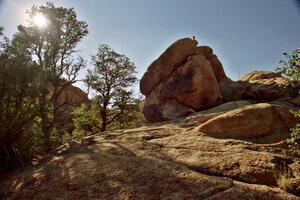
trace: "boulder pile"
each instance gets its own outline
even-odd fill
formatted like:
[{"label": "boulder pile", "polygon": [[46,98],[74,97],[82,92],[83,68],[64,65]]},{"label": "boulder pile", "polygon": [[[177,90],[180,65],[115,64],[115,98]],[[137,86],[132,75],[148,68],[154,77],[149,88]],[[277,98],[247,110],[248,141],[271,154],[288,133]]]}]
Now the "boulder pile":
[{"label": "boulder pile", "polygon": [[282,90],[280,86],[286,82],[286,79],[282,77],[278,73],[272,72],[254,71],[247,74],[237,81],[233,81],[227,77],[221,62],[210,47],[206,46],[198,46],[198,41],[188,38],[184,38],[175,42],[169,47],[150,65],[140,81],[140,92],[146,96],[143,108],[143,113],[146,119],[152,122],[156,122],[174,119],[186,116],[192,113],[208,109],[227,102],[242,100],[252,100],[255,102],[268,102],[288,97]]}]

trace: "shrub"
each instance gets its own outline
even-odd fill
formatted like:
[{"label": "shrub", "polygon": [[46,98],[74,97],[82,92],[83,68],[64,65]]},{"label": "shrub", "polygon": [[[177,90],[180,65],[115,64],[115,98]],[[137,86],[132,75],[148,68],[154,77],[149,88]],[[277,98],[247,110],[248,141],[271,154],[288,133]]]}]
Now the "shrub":
[{"label": "shrub", "polygon": [[0,164],[0,173],[29,165],[31,161],[34,151],[38,149],[34,148],[34,145],[39,142],[39,138],[33,138],[39,135],[38,100],[40,87],[39,86],[39,81],[40,71],[36,64],[32,60],[27,50],[16,40],[10,41],[6,39],[1,43],[0,54],[0,78],[1,82],[0,87]]},{"label": "shrub", "polygon": [[[91,102],[93,103],[89,106],[83,104],[82,106],[75,109],[72,114],[73,116],[73,120],[75,128],[72,134],[72,138],[79,139],[86,136],[102,132],[102,127],[101,112],[96,100]],[[121,115],[118,115],[106,128],[106,130],[112,130],[125,129],[134,128],[142,125],[145,120],[142,113],[138,110],[138,100],[131,105],[127,105],[125,110],[124,108]],[[114,109],[108,109],[107,112],[108,116],[116,116],[115,113],[121,112],[116,108]]]},{"label": "shrub", "polygon": [[279,176],[277,183],[279,187],[280,188],[286,191],[287,191],[288,188],[292,181],[292,178],[291,177],[286,175],[287,174],[283,174]]},{"label": "shrub", "polygon": [[[295,156],[300,156],[300,124],[298,124],[293,128],[291,130],[290,136],[287,140],[288,148],[289,146],[288,153]],[[294,113],[296,117],[300,117],[300,111]]]},{"label": "shrub", "polygon": [[93,102],[92,105],[88,106],[84,104],[77,108],[72,112],[74,125],[75,125],[75,129],[73,130],[72,137],[76,139],[79,139],[85,136],[89,135],[94,134],[100,131],[100,127],[98,126],[100,123],[100,118],[97,111],[97,105]]},{"label": "shrub", "polygon": [[[286,84],[285,89],[286,90],[293,96],[299,96],[300,94],[300,48],[299,48],[289,53],[284,53],[285,59],[280,61],[279,64],[280,62],[281,67],[276,70],[282,74],[282,75],[288,79],[288,83]],[[288,146],[289,147],[287,153],[293,155],[300,155],[300,124],[297,124],[296,127],[292,128],[291,131],[290,136],[287,140]],[[300,117],[300,109],[299,111],[294,113],[296,117]]]}]

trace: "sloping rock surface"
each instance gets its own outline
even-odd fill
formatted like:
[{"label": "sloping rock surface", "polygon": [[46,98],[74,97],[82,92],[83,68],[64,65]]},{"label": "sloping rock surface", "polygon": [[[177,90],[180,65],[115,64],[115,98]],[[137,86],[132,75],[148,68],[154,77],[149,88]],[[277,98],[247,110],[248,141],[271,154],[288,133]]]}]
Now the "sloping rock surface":
[{"label": "sloping rock surface", "polygon": [[[197,119],[186,118],[181,120],[154,124],[135,129],[109,132],[84,138],[80,141],[74,141],[59,148],[47,159],[38,165],[24,171],[12,174],[0,181],[0,194],[2,198],[10,200],[15,199],[127,199],[175,199],[182,200],[187,199],[226,200],[250,200],[254,199],[275,200],[295,200],[300,199],[296,194],[288,193],[278,188],[277,184],[278,176],[288,169],[295,177],[299,177],[300,159],[280,155],[282,148],[279,143],[261,144],[250,141],[227,139],[217,139],[198,131],[197,127],[201,122],[196,123]],[[202,114],[202,116],[220,112],[226,112],[226,108],[234,105],[238,107],[247,102],[241,102],[225,105]],[[293,187],[297,187],[297,182],[289,188],[294,192]]]}]

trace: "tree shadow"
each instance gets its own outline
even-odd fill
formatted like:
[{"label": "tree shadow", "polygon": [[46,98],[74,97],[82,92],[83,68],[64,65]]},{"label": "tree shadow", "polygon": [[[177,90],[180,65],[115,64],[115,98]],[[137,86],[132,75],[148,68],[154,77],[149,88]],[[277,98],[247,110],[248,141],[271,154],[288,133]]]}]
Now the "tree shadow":
[{"label": "tree shadow", "polygon": [[0,183],[2,195],[2,198],[13,199],[103,199],[198,199],[220,199],[224,195],[229,197],[225,199],[259,199],[262,195],[266,199],[284,199],[278,192],[274,191],[257,189],[260,187],[248,187],[244,185],[240,185],[227,178],[206,175],[198,172],[175,160],[167,154],[155,151],[151,154],[144,153],[143,149],[148,148],[143,140],[137,141],[132,141],[132,143],[137,143],[134,148],[130,148],[130,140],[125,141],[110,139],[107,140],[97,136],[92,136],[79,142],[72,142],[57,149],[52,156],[48,158],[41,163],[15,175]]}]

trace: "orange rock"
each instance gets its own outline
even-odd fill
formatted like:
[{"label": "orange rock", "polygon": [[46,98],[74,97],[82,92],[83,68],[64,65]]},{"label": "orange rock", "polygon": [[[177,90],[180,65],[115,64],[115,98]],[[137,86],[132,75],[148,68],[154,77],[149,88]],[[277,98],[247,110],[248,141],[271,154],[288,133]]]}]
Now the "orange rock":
[{"label": "orange rock", "polygon": [[290,128],[294,126],[298,121],[290,111],[291,108],[283,105],[277,104],[260,103],[247,106],[230,111],[220,115],[207,121],[199,126],[198,130],[208,135],[220,138],[243,138],[247,137],[254,138],[258,138],[274,134],[274,135],[278,134],[278,140],[285,138]]},{"label": "orange rock", "polygon": [[174,43],[168,48],[166,49],[164,53],[149,66],[146,73],[143,76],[140,82],[140,89],[141,93],[145,95],[149,95],[151,91],[156,86],[163,80],[168,77],[171,73],[185,61],[187,57],[196,54],[197,50],[197,41],[189,38],[185,38],[179,40]]},{"label": "orange rock", "polygon": [[175,71],[166,83],[162,87],[161,97],[166,98],[176,98],[181,102],[197,111],[209,108],[215,105],[219,94],[218,84],[210,63],[203,55],[196,55],[190,57],[186,63]]},{"label": "orange rock", "polygon": [[58,97],[55,103],[56,109],[56,124],[57,128],[61,131],[66,131],[71,132],[74,128],[74,126],[71,113],[73,112],[75,108],[80,106],[81,104],[86,103],[84,104],[89,104],[89,100],[87,94],[77,87],[72,85],[70,85],[65,88]]}]

